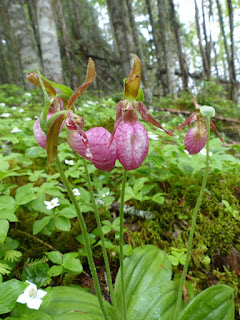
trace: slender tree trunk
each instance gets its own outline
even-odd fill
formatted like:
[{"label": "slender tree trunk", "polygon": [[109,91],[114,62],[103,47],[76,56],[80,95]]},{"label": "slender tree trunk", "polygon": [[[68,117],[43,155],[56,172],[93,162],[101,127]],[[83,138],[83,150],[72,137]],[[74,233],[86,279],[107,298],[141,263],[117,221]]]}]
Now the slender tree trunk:
[{"label": "slender tree trunk", "polygon": [[217,58],[218,54],[217,56],[216,46],[216,42],[214,40],[213,45],[214,58],[214,62],[216,74],[217,79],[219,79],[218,62],[217,64],[217,61],[218,59]]},{"label": "slender tree trunk", "polygon": [[[211,30],[209,30],[209,35],[208,35],[206,26],[206,22],[204,0],[202,0],[202,9],[203,27],[203,31],[205,43],[205,51],[206,69],[207,74],[206,75],[207,79],[210,80],[211,72]],[[210,14],[209,16],[209,26],[210,24]],[[210,13],[211,11],[211,2],[210,4]]]},{"label": "slender tree trunk", "polygon": [[161,38],[163,50],[164,58],[166,69],[166,77],[167,89],[167,93],[171,95],[175,95],[176,91],[175,65],[174,61],[173,60],[173,53],[171,45],[171,36],[170,32],[169,15],[165,0],[158,0],[158,17],[159,21],[158,21],[160,28]]},{"label": "slender tree trunk", "polygon": [[[8,10],[10,21],[11,26],[15,37],[17,46],[19,53],[22,68],[23,78],[25,78],[26,74],[31,71],[35,69],[35,64],[40,65],[40,61],[37,50],[35,39],[33,36],[33,33],[29,23],[27,20],[24,9],[22,1],[16,0],[5,0]],[[26,87],[30,88],[33,86],[29,83],[25,83]]]},{"label": "slender tree trunk", "polygon": [[223,38],[225,50],[227,56],[227,60],[229,71],[230,78],[232,81],[231,65],[230,61],[230,57],[228,48],[226,35],[225,32],[223,18],[221,5],[219,1],[220,0],[216,0],[217,8],[218,8],[218,12],[220,27]]},{"label": "slender tree trunk", "polygon": [[63,75],[62,64],[59,46],[58,41],[57,30],[52,9],[52,0],[37,0],[37,9],[38,23],[40,38],[41,47],[43,63],[44,73],[46,77],[54,81],[59,83],[63,83]]},{"label": "slender tree trunk", "polygon": [[82,36],[82,24],[80,18],[79,12],[79,8],[78,1],[76,0],[72,0],[72,2],[74,14],[75,19],[77,28],[76,29],[76,35],[78,40],[81,40]]},{"label": "slender tree trunk", "polygon": [[237,95],[236,76],[235,66],[234,59],[235,61],[234,42],[234,28],[233,15],[232,2],[231,0],[227,0],[229,17],[230,30],[231,48],[230,67],[230,71],[232,80],[232,84],[231,88],[230,97],[232,100],[236,102],[237,100]]},{"label": "slender tree trunk", "polygon": [[[199,12],[196,0],[194,0],[195,6],[195,17],[197,32],[199,41],[199,45],[200,51],[202,57],[202,61],[203,67],[204,75],[208,80],[210,77],[210,72],[208,64],[207,56],[202,44],[203,43],[202,39],[201,30],[199,22],[200,20],[199,16]],[[202,23],[205,24],[205,23],[206,22]],[[205,31],[206,33],[206,30]]]},{"label": "slender tree trunk", "polygon": [[129,28],[126,24],[125,25],[126,21],[123,17],[124,13],[124,9],[123,4],[124,4],[124,0],[107,0],[108,11],[109,13],[111,24],[112,24],[120,58],[124,74],[126,77],[129,73],[130,69],[130,50],[128,40],[127,32],[126,32]]},{"label": "slender tree trunk", "polygon": [[168,85],[163,73],[163,67],[162,62],[164,57],[163,56],[161,53],[161,48],[159,40],[157,35],[157,31],[155,25],[152,12],[151,0],[146,0],[146,4],[150,22],[151,27],[152,31],[153,42],[155,49],[155,56],[157,60],[157,67],[156,78],[161,80],[163,92],[163,95],[166,95],[168,92]]},{"label": "slender tree trunk", "polygon": [[185,56],[183,52],[180,36],[180,28],[177,20],[175,8],[173,0],[169,0],[169,2],[171,13],[172,20],[175,36],[177,45],[179,61],[181,71],[182,75],[183,85],[183,89],[184,91],[188,91],[188,77],[189,79],[188,71],[188,67],[186,61]]},{"label": "slender tree trunk", "polygon": [[74,73],[74,65],[73,61],[70,56],[70,39],[67,30],[63,14],[61,5],[60,0],[56,0],[56,4],[57,8],[56,9],[59,22],[59,26],[62,34],[63,46],[66,58],[68,69],[68,74],[70,81],[70,85],[72,88],[76,88],[76,77]]},{"label": "slender tree trunk", "polygon": [[132,32],[137,54],[141,61],[142,69],[142,80],[144,88],[144,90],[145,102],[151,104],[152,100],[152,93],[149,86],[147,70],[146,64],[141,45],[139,39],[139,33],[136,24],[133,11],[132,4],[131,0],[126,0],[130,22],[132,30]]}]

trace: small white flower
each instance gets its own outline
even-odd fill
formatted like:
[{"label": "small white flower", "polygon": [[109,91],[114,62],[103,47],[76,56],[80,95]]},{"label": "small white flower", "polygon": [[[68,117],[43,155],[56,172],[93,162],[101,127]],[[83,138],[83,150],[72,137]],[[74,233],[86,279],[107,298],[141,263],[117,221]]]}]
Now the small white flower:
[{"label": "small white flower", "polygon": [[30,121],[33,120],[29,117],[27,117],[23,120],[28,121]]},{"label": "small white flower", "polygon": [[175,138],[178,139],[179,137],[179,135],[176,135]]},{"label": "small white flower", "polygon": [[74,165],[74,161],[72,160],[67,160],[66,158],[65,163],[65,164],[72,165]]},{"label": "small white flower", "polygon": [[97,204],[103,206],[105,205],[105,202],[103,200],[99,199],[98,199],[94,202]]},{"label": "small white flower", "polygon": [[12,110],[16,110],[18,108],[16,106],[12,106],[11,108]]},{"label": "small white flower", "polygon": [[22,294],[18,297],[17,302],[24,304],[27,304],[27,307],[31,309],[35,309],[38,310],[42,302],[42,298],[48,293],[43,290],[39,289],[38,290],[36,285],[28,281],[25,281],[30,284],[29,285],[25,290],[23,294]]},{"label": "small white flower", "polygon": [[40,117],[36,115],[35,114],[34,118],[37,119]]},{"label": "small white flower", "polygon": [[[206,156],[207,153],[206,148],[204,148],[199,152],[203,155]],[[214,154],[211,152],[209,152],[209,156],[212,156]]]},{"label": "small white flower", "polygon": [[102,197],[105,197],[111,193],[109,191],[103,194],[102,193]]},{"label": "small white flower", "polygon": [[22,108],[18,110],[20,111],[18,112],[23,113],[24,111],[24,109]]},{"label": "small white flower", "polygon": [[44,202],[46,206],[47,210],[50,210],[60,205],[59,200],[58,198],[55,198],[50,201],[44,201]]},{"label": "small white flower", "polygon": [[149,139],[154,140],[159,140],[159,136],[155,134],[151,133],[153,132],[148,132],[148,135]]},{"label": "small white flower", "polygon": [[17,127],[14,127],[10,132],[15,133],[23,131]]},{"label": "small white flower", "polygon": [[94,102],[90,101],[86,101],[87,103],[91,105],[95,105],[97,102],[98,101]]},{"label": "small white flower", "polygon": [[85,103],[84,102],[83,107],[87,107],[88,109],[89,105]]},{"label": "small white flower", "polygon": [[76,188],[72,190],[72,191],[75,196],[79,196],[80,194],[79,190]]},{"label": "small white flower", "polygon": [[25,96],[27,96],[31,97],[32,95],[33,94],[27,92],[26,91]]},{"label": "small white flower", "polygon": [[11,116],[11,114],[9,113],[5,113],[1,114],[1,117],[5,117],[6,118]]},{"label": "small white flower", "polygon": [[4,103],[0,103],[0,106],[5,107],[7,105]]}]

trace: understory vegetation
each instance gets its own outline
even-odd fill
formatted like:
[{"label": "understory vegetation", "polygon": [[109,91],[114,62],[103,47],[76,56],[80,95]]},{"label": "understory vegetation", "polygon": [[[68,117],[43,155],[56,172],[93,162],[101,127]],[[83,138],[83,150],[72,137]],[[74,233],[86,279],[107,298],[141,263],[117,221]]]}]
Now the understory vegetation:
[{"label": "understory vegetation", "polygon": [[[0,89],[0,181],[0,281],[16,278],[24,281],[27,279],[40,286],[70,285],[78,284],[93,292],[94,288],[88,267],[84,243],[74,208],[61,181],[54,163],[50,166],[47,161],[46,151],[37,145],[32,128],[42,109],[42,94],[40,89],[25,91],[16,85],[2,85]],[[142,165],[137,170],[129,171],[125,194],[124,251],[125,256],[130,256],[134,248],[146,244],[153,244],[167,252],[172,263],[174,279],[180,278],[186,255],[187,242],[192,214],[200,189],[205,161],[204,149],[196,155],[191,155],[184,150],[184,137],[187,129],[174,131],[175,137],[168,136],[158,129],[141,120],[148,132],[150,141],[149,153]],[[213,121],[225,142],[224,146],[213,131],[211,132],[210,149],[210,168],[207,185],[198,218],[187,280],[193,287],[196,294],[214,284],[227,284],[233,288],[235,293],[236,319],[240,319],[239,315],[240,301],[240,216],[239,123],[227,119],[236,120],[239,113],[239,107],[224,98],[224,94],[216,84],[210,82],[204,84],[198,95],[199,104],[214,106],[217,116]],[[118,256],[119,248],[119,209],[122,173],[122,167],[117,160],[116,166],[111,173],[98,170],[89,161],[88,170],[91,175],[96,201],[100,214],[113,277],[113,282],[119,266]],[[64,128],[59,137],[58,155],[85,218],[103,293],[108,300],[107,285],[98,228],[95,221],[81,156],[74,153],[66,142],[66,131]],[[121,94],[104,98],[100,92],[90,95],[84,94],[76,103],[76,112],[85,118],[84,130],[103,126],[112,133],[116,111],[116,105]],[[174,130],[194,109],[191,94],[185,93],[174,99],[168,96],[161,99],[154,98],[150,111],[166,130]],[[50,202],[57,197],[59,206],[48,208],[44,201]]]}]

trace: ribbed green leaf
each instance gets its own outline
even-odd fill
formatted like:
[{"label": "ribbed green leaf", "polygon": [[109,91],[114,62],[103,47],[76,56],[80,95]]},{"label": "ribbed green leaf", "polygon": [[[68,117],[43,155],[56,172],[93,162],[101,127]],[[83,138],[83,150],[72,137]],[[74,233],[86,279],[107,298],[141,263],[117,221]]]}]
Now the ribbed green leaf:
[{"label": "ribbed green leaf", "polygon": [[[97,297],[87,292],[81,288],[73,287],[53,287],[55,288],[50,288],[46,291],[51,291],[52,297],[50,303],[41,306],[39,310],[51,316],[52,320],[78,320],[82,319],[87,320],[104,320],[104,317],[100,308]],[[116,320],[118,319],[114,312],[113,308],[109,303],[105,302],[105,304],[111,320]]]},{"label": "ribbed green leaf", "polygon": [[181,315],[180,320],[234,320],[234,293],[232,288],[226,285],[217,285],[209,288],[201,292],[196,298],[192,300]]},{"label": "ribbed green leaf", "polygon": [[[154,246],[149,245],[142,248],[136,248],[131,256],[124,259],[124,277],[126,296],[127,315],[129,320],[163,320],[161,319],[168,320],[173,318],[177,296],[178,286],[175,282],[171,281],[172,271],[171,264],[166,253]],[[120,277],[120,270],[117,275],[115,286],[115,295],[119,311],[119,313],[122,313],[122,299]]]},{"label": "ribbed green leaf", "polygon": [[9,312],[13,310],[16,304],[16,301],[20,294],[22,294],[24,290],[28,285],[29,284],[13,279],[8,281],[7,281],[0,284],[0,314],[4,314]]}]

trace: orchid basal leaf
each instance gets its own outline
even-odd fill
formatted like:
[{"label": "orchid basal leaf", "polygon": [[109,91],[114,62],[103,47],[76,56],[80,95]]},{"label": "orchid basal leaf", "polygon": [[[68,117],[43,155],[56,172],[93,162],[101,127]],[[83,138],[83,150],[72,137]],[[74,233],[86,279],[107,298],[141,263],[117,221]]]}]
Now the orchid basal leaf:
[{"label": "orchid basal leaf", "polygon": [[124,92],[126,99],[131,101],[132,100],[136,99],[138,95],[141,78],[141,62],[139,58],[135,55],[133,55],[134,61],[132,68],[130,72],[127,80],[125,80],[125,87]]},{"label": "orchid basal leaf", "polygon": [[63,121],[66,117],[66,114],[60,114],[53,122],[49,128],[49,130],[47,136],[46,144],[47,154],[49,164],[53,164],[52,163],[55,159],[57,155],[57,144],[59,132],[61,125]]},{"label": "orchid basal leaf", "polygon": [[[42,87],[40,82],[39,77],[37,73],[29,73],[27,76],[28,81],[41,88]],[[44,88],[45,87],[47,92],[52,96],[56,96],[56,92],[52,85],[48,82],[43,79]]]},{"label": "orchid basal leaf", "polygon": [[95,65],[92,59],[90,57],[89,59],[87,73],[86,78],[83,84],[73,93],[68,102],[68,109],[72,109],[71,108],[73,104],[76,100],[87,87],[92,84],[92,83],[95,79],[96,75],[95,70]]}]

